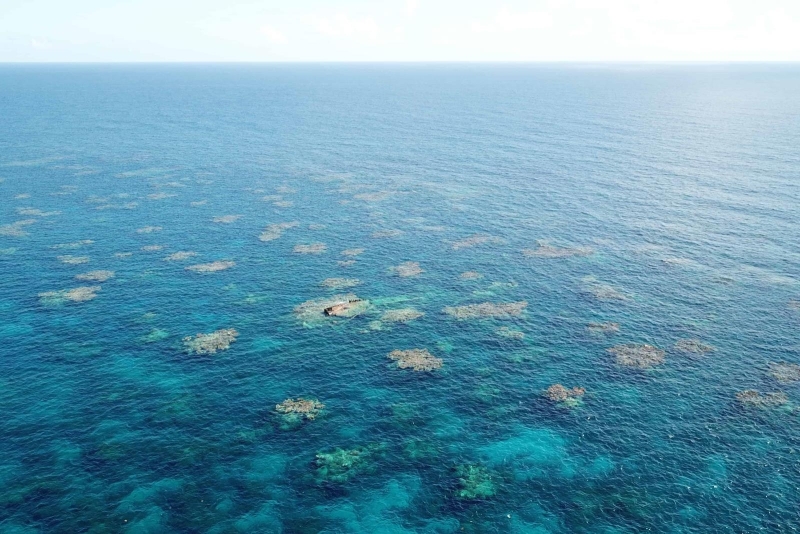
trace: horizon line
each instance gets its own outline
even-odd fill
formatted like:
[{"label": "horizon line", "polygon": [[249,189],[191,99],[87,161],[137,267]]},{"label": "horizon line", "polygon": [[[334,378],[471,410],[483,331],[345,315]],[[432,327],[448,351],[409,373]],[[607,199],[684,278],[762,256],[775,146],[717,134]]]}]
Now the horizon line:
[{"label": "horizon line", "polygon": [[463,65],[478,64],[489,65],[504,64],[521,65],[709,65],[800,65],[800,60],[772,60],[768,59],[750,60],[722,60],[709,59],[707,60],[285,60],[216,60],[140,60],[106,61],[96,60],[60,61],[0,61],[0,65],[171,65],[248,65],[332,65],[363,64],[382,65],[391,64],[424,65],[458,64]]}]

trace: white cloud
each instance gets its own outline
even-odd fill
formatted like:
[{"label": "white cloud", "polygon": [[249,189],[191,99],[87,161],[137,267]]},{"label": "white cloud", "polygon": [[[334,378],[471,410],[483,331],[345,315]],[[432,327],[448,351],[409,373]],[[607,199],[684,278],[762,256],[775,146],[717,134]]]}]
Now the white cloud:
[{"label": "white cloud", "polygon": [[419,1],[417,0],[406,0],[406,13],[409,17],[413,16],[416,12],[419,6]]},{"label": "white cloud", "polygon": [[260,32],[272,42],[278,44],[287,42],[286,36],[280,31],[269,25],[265,25],[260,28]]},{"label": "white cloud", "polygon": [[43,50],[52,48],[50,42],[46,39],[37,39],[33,38],[30,42],[31,48]]},{"label": "white cloud", "polygon": [[369,17],[352,18],[345,14],[338,14],[328,18],[318,18],[314,19],[312,25],[317,32],[325,36],[335,38],[357,38],[373,40],[378,38],[381,33],[380,28],[373,18]]},{"label": "white cloud", "polygon": [[547,28],[553,25],[553,20],[549,13],[536,11],[522,12],[512,12],[507,7],[503,7],[490,21],[477,21],[472,24],[472,31],[476,33],[509,33],[524,30],[534,30]]}]

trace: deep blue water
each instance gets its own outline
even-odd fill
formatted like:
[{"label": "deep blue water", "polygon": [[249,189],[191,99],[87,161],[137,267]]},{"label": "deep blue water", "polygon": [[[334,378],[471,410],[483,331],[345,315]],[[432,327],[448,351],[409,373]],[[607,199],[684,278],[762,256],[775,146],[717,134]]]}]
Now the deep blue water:
[{"label": "deep blue water", "polygon": [[[50,66],[0,66],[0,532],[245,532],[326,533],[786,532],[800,530],[800,382],[776,381],[770,363],[800,363],[800,72],[797,66],[203,66]],[[366,313],[352,318],[296,317],[294,307],[306,301],[346,292],[371,301]],[[518,317],[457,320],[442,311],[447,306],[524,301],[528,308]],[[665,351],[664,363],[645,370],[618,365],[607,348],[626,343],[648,343]],[[182,338],[232,327],[240,334],[230,348],[212,355],[188,354]],[[275,410],[277,402],[298,397],[319,400],[326,408],[315,420],[287,426]],[[431,373],[400,369],[386,356],[394,349],[426,348],[444,364]],[[339,449],[361,451],[360,460],[342,477],[324,477],[315,455]],[[490,478],[492,491],[480,498],[462,498],[459,466],[472,466]],[[581,404],[571,408],[551,402],[542,392],[555,383],[586,388]],[[741,404],[735,394],[748,389],[785,393],[789,402],[773,408]],[[39,297],[41,293],[100,285],[95,298],[81,302]],[[583,253],[559,258],[525,255],[541,241]],[[406,323],[379,322],[384,311],[412,307],[425,315]],[[704,355],[682,353],[674,344],[694,338],[716,349]],[[221,260],[234,261],[232,269],[203,274],[184,267]],[[359,279],[360,286],[336,291],[319,285],[329,277]],[[266,226],[297,221],[271,242],[258,240]],[[94,270],[115,271],[107,282],[78,281],[74,276]],[[391,267],[417,261],[423,273],[401,278]],[[591,333],[589,322],[619,322],[619,333]],[[321,254],[296,254],[295,245],[325,243]],[[163,261],[178,250],[198,253],[182,261]],[[89,258],[86,264],[64,264],[63,255]],[[501,326],[525,334],[523,339],[503,337]],[[365,249],[358,257],[340,255],[352,247]],[[213,217],[241,215],[228,225]]]}]

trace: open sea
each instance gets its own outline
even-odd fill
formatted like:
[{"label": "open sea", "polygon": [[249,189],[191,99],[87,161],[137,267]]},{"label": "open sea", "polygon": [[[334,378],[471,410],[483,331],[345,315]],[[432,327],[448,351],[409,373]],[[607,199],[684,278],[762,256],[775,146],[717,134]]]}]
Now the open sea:
[{"label": "open sea", "polygon": [[800,73],[798,65],[609,66],[478,65],[8,65],[0,66],[0,533],[570,533],[797,532],[800,528]]}]

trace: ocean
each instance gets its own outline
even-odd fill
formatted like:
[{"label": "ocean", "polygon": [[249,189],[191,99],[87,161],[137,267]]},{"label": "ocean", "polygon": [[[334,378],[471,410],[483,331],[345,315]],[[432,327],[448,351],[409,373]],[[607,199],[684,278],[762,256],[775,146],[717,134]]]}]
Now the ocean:
[{"label": "ocean", "polygon": [[0,79],[0,532],[257,533],[477,533],[792,532],[800,529],[800,67],[796,65],[533,65],[469,64],[187,65],[1,65]]}]

